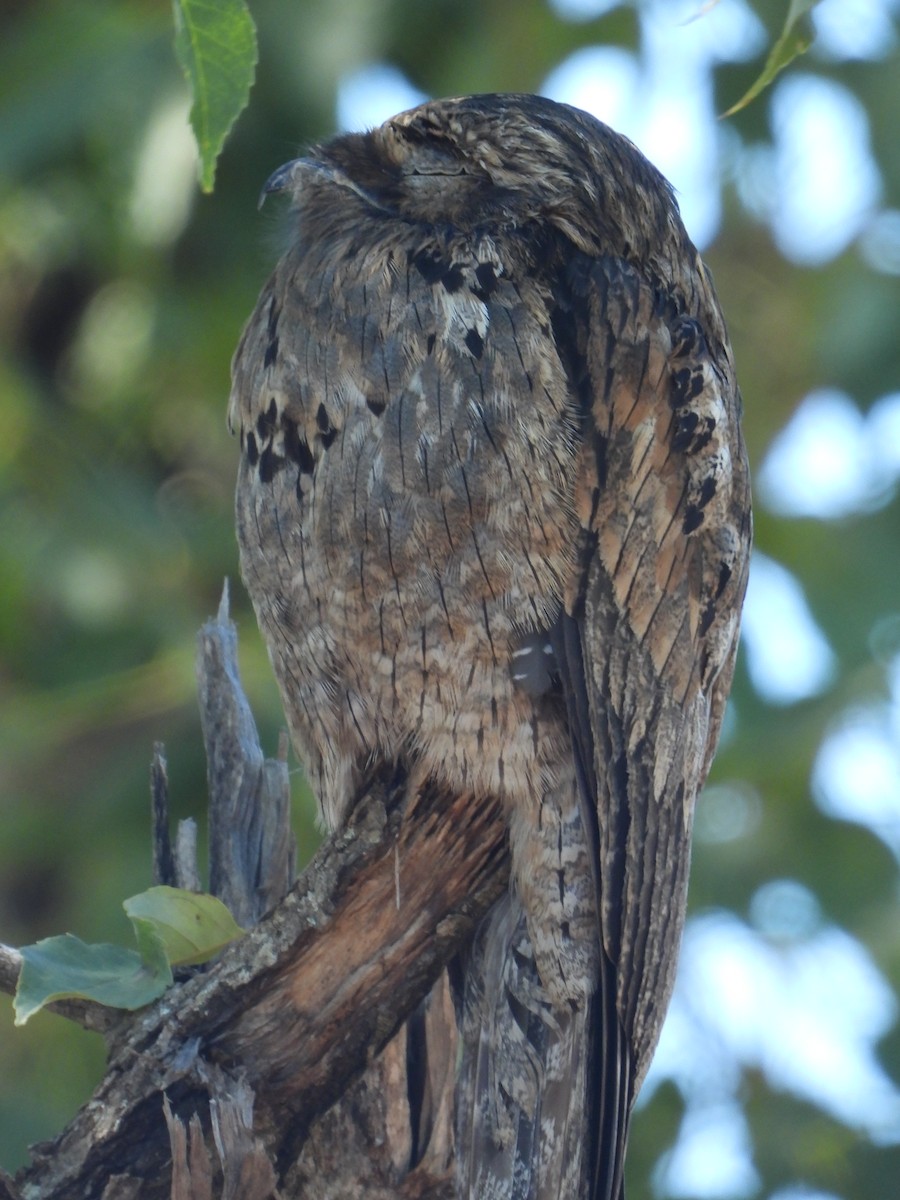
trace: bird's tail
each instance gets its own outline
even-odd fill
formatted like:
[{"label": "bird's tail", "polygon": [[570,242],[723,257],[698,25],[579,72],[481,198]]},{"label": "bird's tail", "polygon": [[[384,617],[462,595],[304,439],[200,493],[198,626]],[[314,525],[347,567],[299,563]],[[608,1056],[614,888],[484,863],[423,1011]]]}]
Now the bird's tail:
[{"label": "bird's tail", "polygon": [[[584,1006],[563,1012],[553,1009],[540,982],[521,906],[512,894],[499,901],[480,928],[467,963],[461,1026],[462,1052],[456,1104],[458,1191],[461,1200],[616,1200],[622,1200],[621,1157],[624,1152],[624,1131],[611,1148],[598,1145],[603,1125],[597,1063],[591,1048],[596,1045],[596,1021],[602,1021],[602,988]],[[598,1156],[615,1155],[611,1169],[603,1170]]]}]

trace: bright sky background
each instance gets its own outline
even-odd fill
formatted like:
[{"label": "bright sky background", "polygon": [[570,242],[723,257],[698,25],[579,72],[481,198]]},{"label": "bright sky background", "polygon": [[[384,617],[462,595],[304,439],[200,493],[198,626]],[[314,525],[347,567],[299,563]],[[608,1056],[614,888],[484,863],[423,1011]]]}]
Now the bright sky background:
[{"label": "bright sky background", "polygon": [[[661,1195],[733,1200],[753,1195],[759,1185],[737,1094],[742,1066],[761,1068],[774,1086],[816,1101],[836,1118],[882,1143],[900,1142],[900,1093],[877,1062],[873,1046],[897,1020],[897,1000],[862,945],[823,918],[814,895],[792,880],[775,880],[759,889],[747,924],[731,914],[700,915],[688,925],[675,999],[644,1094],[671,1077],[687,1099],[687,1114],[676,1146],[656,1182]],[[710,69],[715,63],[757,56],[765,42],[762,28],[742,0],[723,0],[710,10],[696,0],[651,0],[640,9],[641,54],[603,46],[582,48],[550,73],[541,92],[588,110],[632,138],[674,183],[688,230],[701,250],[715,238],[720,218],[719,172],[724,159],[735,173],[742,202],[759,220],[767,222],[784,257],[810,267],[827,262],[855,242],[871,268],[900,275],[900,211],[885,208],[879,169],[871,153],[867,115],[851,91],[795,66],[768,94],[772,146],[744,146],[715,117]],[[757,502],[780,515],[831,521],[870,511],[891,501],[900,481],[900,391],[890,393],[863,414],[851,395],[820,390],[798,399],[794,415],[769,448],[756,474]],[[883,659],[891,685],[891,701],[846,713],[819,748],[810,783],[815,801],[827,815],[868,825],[900,856],[900,624],[900,617],[882,636]],[[790,705],[828,689],[835,676],[835,655],[815,620],[800,584],[784,566],[756,552],[744,616],[744,650],[753,687],[771,704]],[[813,53],[827,60],[883,58],[893,47],[896,0],[825,0],[813,12],[818,37]],[[425,99],[394,67],[375,62],[343,80],[336,113],[341,128],[367,128]],[[758,818],[759,798],[737,788],[719,787],[705,796],[696,836],[721,841],[740,836]],[[615,7],[613,0],[551,0],[560,17],[580,22]],[[854,1200],[816,1193],[799,1185],[768,1200]]]}]

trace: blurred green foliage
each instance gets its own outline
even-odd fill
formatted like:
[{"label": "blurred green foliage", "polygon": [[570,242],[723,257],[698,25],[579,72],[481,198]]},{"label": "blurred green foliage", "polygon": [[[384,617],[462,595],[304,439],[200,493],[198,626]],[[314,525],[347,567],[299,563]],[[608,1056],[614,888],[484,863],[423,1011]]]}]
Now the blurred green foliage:
[{"label": "blurred green foliage", "polygon": [[[200,197],[186,117],[189,100],[172,48],[171,10],[155,0],[14,0],[0,8],[0,862],[0,940],[16,945],[68,930],[88,940],[128,941],[120,900],[150,883],[148,768],[153,740],[166,741],[175,815],[202,814],[205,784],[192,666],[196,630],[217,605],[223,578],[238,572],[231,509],[236,450],[224,426],[230,355],[281,240],[279,216],[255,210],[261,183],[299,147],[334,130],[336,86],[344,73],[371,61],[389,61],[429,95],[539,87],[546,73],[577,47],[602,43],[639,49],[639,21],[628,4],[586,22],[566,22],[540,0],[256,0],[260,61],[250,102],[224,151],[214,195]],[[900,506],[895,498],[875,512],[829,523],[757,514],[757,545],[796,574],[838,658],[837,679],[820,697],[786,708],[763,703],[739,667],[731,729],[713,772],[717,781],[738,781],[758,806],[758,817],[738,839],[697,841],[692,888],[693,909],[724,908],[746,918],[754,892],[767,880],[792,877],[815,891],[826,917],[860,938],[895,989],[900,985],[897,861],[871,832],[824,816],[810,800],[810,765],[829,723],[848,706],[885,698],[884,664],[869,648],[875,622],[897,612]],[[746,433],[754,463],[811,387],[844,387],[864,409],[900,383],[900,309],[896,276],[873,270],[854,246],[818,270],[792,265],[778,253],[766,224],[748,214],[726,173],[723,228],[707,254],[730,323],[746,405]],[[773,1090],[762,1075],[747,1075],[742,1091],[764,1195],[798,1179],[851,1200],[880,1200],[895,1193],[900,1164],[897,1147],[873,1145],[814,1106]],[[12,1170],[25,1159],[27,1142],[51,1136],[86,1098],[103,1067],[99,1041],[46,1014],[14,1032],[11,1007],[0,1025],[0,1165]],[[864,103],[887,196],[900,196],[900,74],[895,43],[881,61],[805,61],[804,68],[845,83]],[[636,1119],[629,1175],[631,1200],[649,1197],[653,1166],[675,1139],[683,1101],[667,1083]],[[277,695],[246,598],[235,585],[232,608],[241,629],[244,682],[270,753],[282,720]],[[714,75],[716,111],[722,112],[750,87],[766,51],[754,62],[717,64]],[[742,142],[765,144],[771,137],[765,96],[728,123]],[[316,844],[312,804],[298,774],[296,826],[303,858]],[[752,6],[774,40],[784,24],[782,0],[758,0]],[[884,1066],[900,1079],[900,1037],[895,1030],[881,1047]]]}]

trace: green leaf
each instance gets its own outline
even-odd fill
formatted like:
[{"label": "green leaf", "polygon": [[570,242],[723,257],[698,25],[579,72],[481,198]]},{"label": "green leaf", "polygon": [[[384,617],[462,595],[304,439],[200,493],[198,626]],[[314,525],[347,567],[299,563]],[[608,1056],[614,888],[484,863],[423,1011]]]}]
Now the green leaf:
[{"label": "green leaf", "polygon": [[820,0],[790,0],[784,27],[780,36],[771,49],[761,73],[740,100],[724,113],[722,117],[730,117],[751,103],[774,79],[779,73],[799,56],[807,51],[813,42],[813,35],[809,19],[809,12]]},{"label": "green leaf", "polygon": [[246,104],[254,78],[257,59],[256,29],[244,0],[174,0],[176,53],[194,97],[190,117],[200,155],[200,182],[204,192],[212,192],[217,160],[229,131]]},{"label": "green leaf", "polygon": [[221,901],[212,896],[158,885],[125,901],[123,907],[134,925],[140,945],[144,928],[149,929],[160,941],[171,965],[192,965],[206,961],[244,932]]},{"label": "green leaf", "polygon": [[23,962],[14,999],[15,1023],[21,1025],[44,1006],[54,1001],[70,998],[89,999],[111,1007],[132,1010],[142,1007],[160,996],[172,982],[172,974],[158,938],[147,936],[142,940],[141,953],[109,944],[86,944],[73,935],[67,934],[46,939],[21,949]]},{"label": "green leaf", "polygon": [[133,925],[139,950],[135,951],[109,944],[88,944],[69,934],[49,938],[21,950],[23,961],[14,1001],[15,1023],[21,1026],[36,1012],[53,1001],[70,998],[88,999],[115,1008],[134,1010],[156,1000],[173,981],[171,965],[190,965],[206,961],[243,932],[223,903],[214,897],[159,885],[125,901],[123,906]]}]

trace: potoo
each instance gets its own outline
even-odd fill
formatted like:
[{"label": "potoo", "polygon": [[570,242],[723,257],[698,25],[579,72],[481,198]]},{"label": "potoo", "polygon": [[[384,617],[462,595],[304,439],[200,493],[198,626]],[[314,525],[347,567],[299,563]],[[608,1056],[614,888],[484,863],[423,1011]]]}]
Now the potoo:
[{"label": "potoo", "polygon": [[330,827],[340,826],[362,774],[376,763],[400,763],[410,778],[501,798],[508,822],[513,878],[510,892],[488,916],[468,953],[460,1002],[463,1049],[456,1087],[457,1193],[465,1198],[540,1197],[619,1200],[629,1116],[668,1005],[684,918],[693,807],[715,748],[734,662],[751,535],[748,475],[731,349],[711,280],[682,225],[671,188],[629,141],[577,109],[529,95],[488,95],[426,103],[367,133],[341,135],[276,171],[265,188],[293,197],[291,240],[250,317],[235,357],[229,419],[241,440],[236,516],[242,569],[278,679],[292,736]]}]

